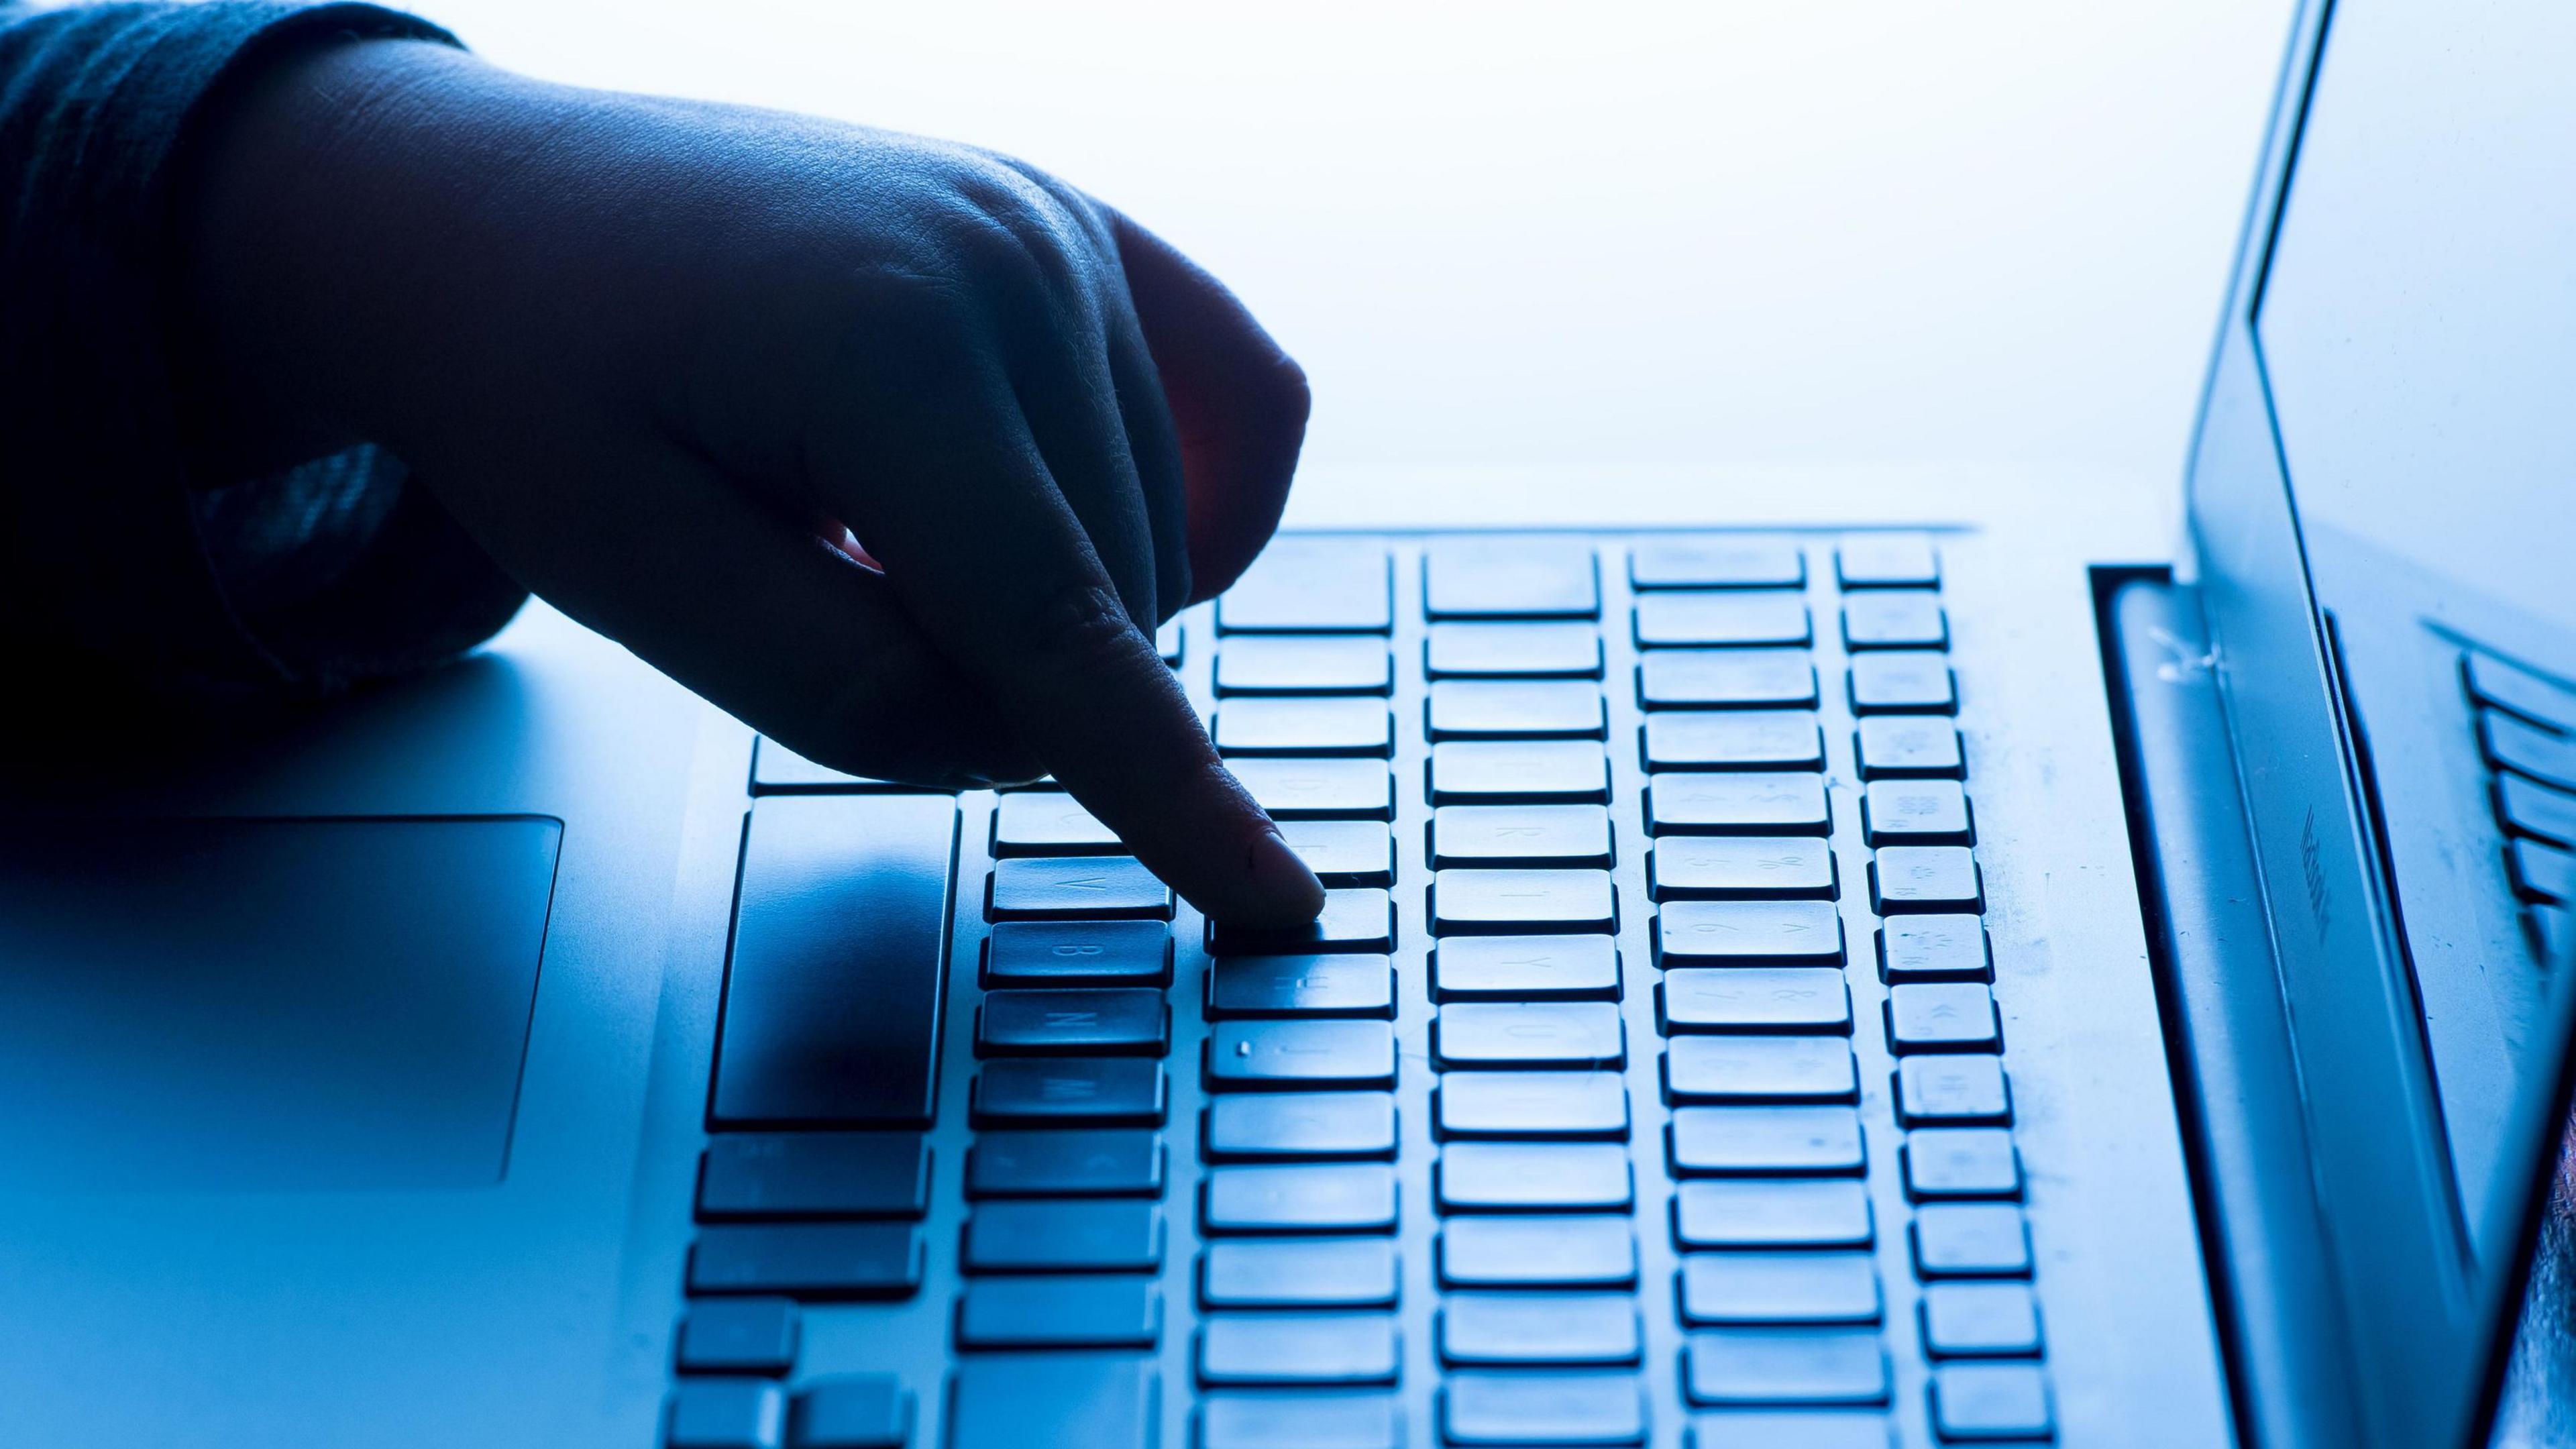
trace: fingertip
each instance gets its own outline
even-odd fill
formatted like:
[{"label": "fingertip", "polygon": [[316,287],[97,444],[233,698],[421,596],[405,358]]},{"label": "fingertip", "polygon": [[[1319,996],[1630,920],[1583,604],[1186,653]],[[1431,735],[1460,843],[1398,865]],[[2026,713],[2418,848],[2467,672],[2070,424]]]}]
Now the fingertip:
[{"label": "fingertip", "polygon": [[1324,889],[1317,877],[1274,828],[1255,835],[1244,850],[1237,899],[1217,903],[1212,913],[1227,924],[1263,928],[1286,928],[1314,921],[1324,904]]}]

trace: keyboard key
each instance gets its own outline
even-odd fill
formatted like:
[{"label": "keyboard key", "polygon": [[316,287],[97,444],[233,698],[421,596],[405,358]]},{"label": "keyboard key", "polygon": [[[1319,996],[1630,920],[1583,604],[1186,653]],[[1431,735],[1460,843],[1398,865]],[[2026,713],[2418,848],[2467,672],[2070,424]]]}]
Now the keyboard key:
[{"label": "keyboard key", "polygon": [[747,831],[710,1112],[717,1125],[874,1126],[929,1125],[957,807],[950,796],[876,796],[784,796],[757,802]]},{"label": "keyboard key", "polygon": [[752,788],[754,793],[852,791],[885,789],[889,782],[848,774],[819,764],[765,737],[754,742]]},{"label": "keyboard key", "polygon": [[806,1133],[725,1133],[712,1138],[703,1156],[696,1207],[699,1219],[920,1217],[927,1211],[930,1149],[919,1135],[910,1133],[810,1132]]},{"label": "keyboard key", "polygon": [[1511,867],[1606,870],[1612,864],[1612,834],[1606,806],[1590,805],[1470,806],[1443,806],[1434,811],[1430,834],[1431,864],[1435,870],[1457,867]]},{"label": "keyboard key", "polygon": [[1948,643],[1946,618],[1937,594],[1927,591],[1908,590],[1854,594],[1843,605],[1843,635],[1847,647],[1854,650],[1885,648],[1943,649]]},{"label": "keyboard key", "polygon": [[2498,818],[2508,830],[2566,847],[2576,847],[2576,793],[2553,789],[2518,775],[2507,773],[2494,779]]},{"label": "keyboard key", "polygon": [[1184,660],[1185,632],[1181,620],[1176,618],[1167,621],[1157,628],[1155,636],[1158,653],[1167,665],[1177,668]]},{"label": "keyboard key", "polygon": [[1656,901],[1742,897],[1832,899],[1837,889],[1836,867],[1828,840],[1808,837],[1669,836],[1655,841],[1650,854],[1648,879]]},{"label": "keyboard key", "polygon": [[2027,1285],[2009,1282],[1951,1282],[1926,1285],[1919,1306],[1924,1343],[1934,1357],[2035,1357],[2041,1353],[2041,1334],[2036,1299]]},{"label": "keyboard key", "polygon": [[975,1126],[1160,1125],[1165,1113],[1166,1093],[1160,1062],[1144,1059],[1004,1059],[984,1064],[973,1083],[970,1113]]},{"label": "keyboard key", "polygon": [[1621,970],[1614,940],[1607,936],[1551,936],[1472,936],[1443,938],[1434,944],[1431,967],[1433,1000],[1440,1002],[1497,998],[1526,1001],[1537,1000],[1618,999]]},{"label": "keyboard key", "polygon": [[1259,929],[1210,922],[1207,932],[1207,950],[1216,955],[1291,955],[1317,953],[1390,953],[1394,948],[1394,910],[1388,890],[1365,888],[1327,888],[1323,910],[1315,921],[1295,928]]},{"label": "keyboard key", "polygon": [[1815,714],[1807,710],[1738,710],[1664,711],[1648,715],[1642,727],[1643,760],[1648,771],[1759,769],[1817,771],[1824,767],[1822,732]]},{"label": "keyboard key", "polygon": [[2021,1190],[2020,1170],[2011,1135],[2006,1128],[1920,1128],[1908,1132],[1903,1150],[1907,1192],[1914,1200],[2018,1197]]},{"label": "keyboard key", "polygon": [[2497,769],[2515,771],[2558,789],[2576,791],[2576,738],[2551,732],[2497,711],[2481,711],[2479,723],[2481,743],[2488,762]]},{"label": "keyboard key", "polygon": [[1920,535],[1893,533],[1854,536],[1843,541],[1836,550],[1837,577],[1845,589],[1884,588],[1936,588],[1940,580],[1938,559],[1930,540]]},{"label": "keyboard key", "polygon": [[1633,1202],[1633,1181],[1625,1146],[1606,1143],[1549,1144],[1502,1142],[1463,1142],[1443,1147],[1436,1166],[1436,1191],[1442,1213],[1506,1211],[1628,1211]]},{"label": "keyboard key", "polygon": [[790,1422],[790,1442],[794,1449],[903,1449],[910,1439],[915,1413],[912,1395],[893,1374],[840,1374],[810,1381],[794,1402]]},{"label": "keyboard key", "polygon": [[1969,804],[1958,782],[1946,780],[1884,780],[1867,783],[1863,796],[1863,819],[1868,842],[1874,846],[1894,845],[1969,844],[1972,834]]},{"label": "keyboard key", "polygon": [[1057,791],[1017,791],[1001,795],[994,817],[992,845],[995,856],[1123,855],[1127,851],[1112,831],[1068,795]]},{"label": "keyboard key", "polygon": [[1326,1385],[1352,1386],[1392,1383],[1398,1374],[1400,1355],[1395,1317],[1381,1312],[1208,1317],[1200,1328],[1197,1356],[1198,1381],[1206,1387]]},{"label": "keyboard key", "polygon": [[[956,1319],[957,1346],[963,1350],[1022,1348],[1153,1348],[1159,1339],[1162,1316],[1161,1297],[1149,1278],[1105,1275],[1085,1277],[1000,1277],[969,1280],[960,1296]],[[1033,1430],[1036,1424],[1024,1421],[1023,1431]]]},{"label": "keyboard key", "polygon": [[1977,982],[1900,983],[1889,988],[1885,1009],[1890,1048],[1899,1053],[1963,1051],[1993,1052],[2001,1049],[1999,1021],[1989,988]]},{"label": "keyboard key", "polygon": [[1165,1177],[1165,1151],[1159,1136],[1149,1129],[987,1131],[978,1135],[967,1151],[966,1194],[971,1199],[1026,1197],[1161,1196]]},{"label": "keyboard key", "polygon": [[1451,1367],[1591,1367],[1636,1364],[1642,1355],[1642,1328],[1634,1299],[1629,1295],[1554,1293],[1461,1293],[1448,1298],[1439,1313],[1439,1348],[1443,1363]]},{"label": "keyboard key", "polygon": [[1643,1444],[1648,1427],[1643,1390],[1637,1377],[1625,1373],[1560,1372],[1552,1373],[1461,1373],[1451,1376],[1441,1391],[1444,1442],[1460,1446],[1609,1446]]},{"label": "keyboard key", "polygon": [[1797,544],[1784,540],[1690,537],[1644,541],[1633,546],[1630,555],[1630,578],[1635,588],[1799,588],[1805,584],[1804,558]]},{"label": "keyboard key", "polygon": [[1637,1273],[1636,1245],[1627,1216],[1539,1216],[1460,1217],[1444,1222],[1439,1234],[1440,1278],[1445,1288],[1624,1288],[1634,1283]]},{"label": "keyboard key", "polygon": [[1607,803],[1609,774],[1607,758],[1601,745],[1583,740],[1542,740],[1538,741],[1470,741],[1438,743],[1432,747],[1429,774],[1432,801],[1435,805],[1527,803]]},{"label": "keyboard key", "polygon": [[1201,1258],[1200,1295],[1207,1308],[1393,1307],[1399,1295],[1399,1260],[1394,1242],[1383,1238],[1290,1238],[1215,1241],[1204,1245]]},{"label": "keyboard key", "polygon": [[1839,1411],[1810,1409],[1768,1410],[1732,1409],[1694,1414],[1686,1449],[1894,1449],[1893,1429],[1887,1417],[1875,1411]]},{"label": "keyboard key", "polygon": [[1856,714],[1901,713],[1905,712],[1947,714],[1956,709],[1955,683],[1945,655],[1930,651],[1888,651],[1852,655],[1849,666],[1849,700]]},{"label": "keyboard key", "polygon": [[1835,1329],[1726,1329],[1695,1330],[1686,1341],[1685,1396],[1696,1405],[1835,1405],[1884,1403],[1889,1396],[1889,1372],[1885,1351],[1876,1331]]},{"label": "keyboard key", "polygon": [[2483,654],[2471,653],[2464,655],[2464,674],[2471,697],[2480,703],[2513,713],[2532,723],[2563,732],[2576,733],[2576,688]]},{"label": "keyboard key", "polygon": [[1151,1359],[1124,1354],[1069,1354],[961,1360],[951,1378],[946,1449],[1027,1449],[1033,1445],[1079,1445],[1086,1449],[1155,1449],[1160,1418],[1160,1379]]},{"label": "keyboard key", "polygon": [[1615,891],[1608,871],[1503,869],[1437,871],[1430,892],[1431,924],[1435,935],[1566,933],[1604,934],[1616,929]]},{"label": "keyboard key", "polygon": [[682,1374],[740,1374],[776,1377],[786,1375],[794,1366],[800,1342],[799,1306],[791,1299],[778,1297],[709,1300],[691,1305],[680,1327],[676,1349],[676,1367]]},{"label": "keyboard key", "polygon": [[1806,646],[1812,639],[1810,614],[1801,595],[1787,590],[1756,592],[1684,592],[1644,594],[1637,599],[1634,611],[1634,638],[1640,648],[1699,646]]},{"label": "keyboard key", "polygon": [[1829,827],[1829,814],[1823,775],[1804,772],[1729,773],[1660,774],[1649,777],[1646,803],[1648,828],[1651,834],[1772,834],[1823,835]]},{"label": "keyboard key", "polygon": [[1606,732],[1606,707],[1598,686],[1583,680],[1443,680],[1431,684],[1425,713],[1430,738],[1436,741],[1468,739],[1600,739]]},{"label": "keyboard key", "polygon": [[960,1267],[966,1273],[1156,1272],[1163,1262],[1164,1223],[1153,1203],[1113,1200],[989,1201],[976,1207],[966,1221]]},{"label": "keyboard key", "polygon": [[1599,678],[1603,672],[1602,647],[1597,629],[1589,623],[1444,623],[1430,626],[1425,645],[1426,674],[1433,680],[1460,678]]},{"label": "keyboard key", "polygon": [[1852,1028],[1848,989],[1839,969],[1824,967],[1697,968],[1670,969],[1657,985],[1659,1025],[1668,1036],[1692,1032],[1769,1032],[1847,1036]]},{"label": "keyboard key", "polygon": [[1448,1074],[1441,1082],[1436,1098],[1437,1132],[1443,1138],[1591,1138],[1625,1140],[1629,1132],[1629,1110],[1623,1078],[1615,1072],[1540,1072],[1468,1072]]},{"label": "keyboard key", "polygon": [[1397,1148],[1397,1115],[1394,1097],[1388,1092],[1297,1092],[1222,1096],[1211,1101],[1205,1112],[1203,1151],[1211,1162],[1275,1159],[1392,1158]]},{"label": "keyboard key", "polygon": [[1365,696],[1257,697],[1230,698],[1215,714],[1213,739],[1221,754],[1229,756],[1388,756],[1392,750],[1393,718],[1384,702]]},{"label": "keyboard key", "polygon": [[1980,874],[1972,853],[1964,846],[1888,846],[1874,852],[1870,869],[1873,909],[1883,915],[1915,911],[1977,912],[1982,909]]},{"label": "keyboard key", "polygon": [[1387,765],[1374,759],[1281,759],[1257,758],[1233,760],[1228,767],[1262,807],[1277,820],[1341,819],[1389,820],[1393,813],[1393,777]]},{"label": "keyboard key", "polygon": [[1725,649],[1721,650],[1659,650],[1645,656],[1638,665],[1638,695],[1641,706],[1650,709],[1682,708],[1812,709],[1818,702],[1817,677],[1808,653],[1802,649]]},{"label": "keyboard key", "polygon": [[1867,1247],[1873,1239],[1872,1213],[1864,1184],[1848,1180],[1698,1180],[1679,1183],[1674,1196],[1674,1232],[1677,1246],[1684,1248],[1808,1248]]},{"label": "keyboard key", "polygon": [[1376,1164],[1222,1166],[1209,1169],[1202,1180],[1201,1225],[1205,1234],[1391,1233],[1397,1224],[1397,1180],[1393,1166]]},{"label": "keyboard key", "polygon": [[1314,1087],[1391,1088],[1396,1068],[1396,1048],[1392,1026],[1380,1020],[1294,1020],[1218,1022],[1213,1028],[1207,1048],[1207,1075],[1213,1090]]},{"label": "keyboard key", "polygon": [[1545,1003],[1452,1002],[1436,1008],[1434,1028],[1436,1062],[1444,1069],[1491,1067],[1622,1067],[1625,1061],[1624,1030],[1616,1004],[1587,1002]]},{"label": "keyboard key", "polygon": [[1763,1176],[1860,1174],[1865,1162],[1858,1114],[1852,1107],[1825,1105],[1784,1105],[1780,1106],[1700,1106],[1675,1108],[1667,1129],[1671,1170],[1678,1176]]},{"label": "keyboard key", "polygon": [[1159,986],[1172,979],[1172,928],[1158,921],[1011,921],[994,927],[984,939],[984,986]]},{"label": "keyboard key", "polygon": [[1896,1074],[1899,1118],[1906,1126],[2000,1124],[2010,1116],[2008,1085],[2000,1057],[1985,1055],[1917,1055],[1901,1059]]},{"label": "keyboard key", "polygon": [[1311,1391],[1209,1394],[1201,1401],[1197,1449],[1404,1449],[1406,1441],[1404,1415],[1399,1397],[1393,1394],[1364,1392],[1322,1393]]},{"label": "keyboard key", "polygon": [[1930,1388],[1931,1411],[1935,1427],[1944,1441],[2044,1440],[2054,1437],[2053,1415],[2044,1371],[2037,1366],[2009,1364],[1952,1364],[1935,1368]]},{"label": "keyboard key", "polygon": [[1881,1292],[1872,1256],[1862,1251],[1791,1252],[1693,1254],[1683,1259],[1679,1277],[1680,1312],[1684,1323],[1695,1326],[1830,1324],[1874,1324],[1881,1318]]},{"label": "keyboard key", "polygon": [[1217,626],[1223,633],[1296,631],[1386,633],[1392,624],[1391,565],[1384,545],[1347,539],[1291,536],[1275,538],[1217,602]]},{"label": "keyboard key", "polygon": [[786,1400],[778,1385],[757,1379],[706,1379],[682,1382],[673,1393],[666,1413],[663,1443],[666,1449],[779,1449],[783,1442]]},{"label": "keyboard key", "polygon": [[1861,718],[1856,731],[1856,752],[1864,780],[1916,777],[1957,777],[1965,772],[1959,731],[1947,719],[1925,716],[1881,715]]},{"label": "keyboard key", "polygon": [[1986,980],[1992,975],[1986,934],[1980,917],[1972,914],[1929,914],[1892,917],[1883,922],[1878,934],[1881,977],[1888,982],[1939,980]]},{"label": "keyboard key", "polygon": [[1390,827],[1375,821],[1283,821],[1279,827],[1283,840],[1328,887],[1388,887],[1393,881],[1393,845]]},{"label": "keyboard key", "polygon": [[1673,1037],[1665,1047],[1664,1080],[1667,1099],[1674,1104],[1762,1101],[1851,1101],[1857,1098],[1857,1066],[1848,1040],[1832,1036],[1742,1036],[1688,1035]]},{"label": "keyboard key", "polygon": [[1334,694],[1383,696],[1391,691],[1393,675],[1391,655],[1384,639],[1366,636],[1255,636],[1228,637],[1216,655],[1215,684],[1219,696]]},{"label": "keyboard key", "polygon": [[988,920],[1171,919],[1173,907],[1171,890],[1132,856],[1062,859],[1004,859],[995,861],[988,884],[987,915]]},{"label": "keyboard key", "polygon": [[689,1258],[688,1289],[692,1294],[763,1294],[809,1299],[898,1298],[918,1291],[923,1269],[923,1246],[912,1227],[898,1223],[794,1223],[707,1227],[701,1230]]},{"label": "keyboard key", "polygon": [[1831,903],[1814,901],[1688,901],[1663,904],[1657,911],[1659,961],[1671,965],[1841,961],[1843,954],[1841,920]]},{"label": "keyboard key", "polygon": [[2565,851],[2528,839],[2516,839],[2509,844],[2507,855],[2509,874],[2516,890],[2524,899],[2548,902],[2576,903],[2576,852]]},{"label": "keyboard key", "polygon": [[2007,1204],[1966,1203],[1927,1203],[1918,1207],[1909,1231],[1917,1274],[1927,1279],[1986,1277],[2027,1278],[2033,1262],[2025,1223],[2020,1208]]},{"label": "keyboard key", "polygon": [[1578,540],[1452,539],[1433,542],[1425,548],[1424,582],[1426,614],[1433,619],[1472,617],[1592,618],[1600,612],[1597,568],[1592,545]]},{"label": "keyboard key", "polygon": [[1289,956],[1219,957],[1210,963],[1206,1008],[1209,1019],[1308,1016],[1393,1017],[1394,975],[1390,956],[1365,954],[1306,954]]},{"label": "keyboard key", "polygon": [[1146,988],[1050,989],[988,991],[978,1011],[976,1050],[979,1056],[1068,1055],[1163,1055],[1169,1040],[1169,1009],[1161,990]]}]

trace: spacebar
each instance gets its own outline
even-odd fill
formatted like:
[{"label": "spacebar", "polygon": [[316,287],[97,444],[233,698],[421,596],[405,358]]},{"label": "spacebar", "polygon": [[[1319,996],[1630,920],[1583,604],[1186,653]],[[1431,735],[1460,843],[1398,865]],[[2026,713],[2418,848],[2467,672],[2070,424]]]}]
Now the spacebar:
[{"label": "spacebar", "polygon": [[928,1125],[931,1119],[957,805],[951,796],[767,796],[754,805],[746,838],[710,1114],[717,1125]]}]

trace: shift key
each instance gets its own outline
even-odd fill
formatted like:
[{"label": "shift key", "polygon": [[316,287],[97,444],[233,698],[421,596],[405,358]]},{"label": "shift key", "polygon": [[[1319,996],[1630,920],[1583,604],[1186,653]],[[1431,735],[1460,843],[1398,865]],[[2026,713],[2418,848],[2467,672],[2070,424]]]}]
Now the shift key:
[{"label": "shift key", "polygon": [[940,994],[956,825],[956,803],[948,796],[770,796],[754,805],[747,829],[710,1115],[721,1126],[928,1126],[932,1118]]}]

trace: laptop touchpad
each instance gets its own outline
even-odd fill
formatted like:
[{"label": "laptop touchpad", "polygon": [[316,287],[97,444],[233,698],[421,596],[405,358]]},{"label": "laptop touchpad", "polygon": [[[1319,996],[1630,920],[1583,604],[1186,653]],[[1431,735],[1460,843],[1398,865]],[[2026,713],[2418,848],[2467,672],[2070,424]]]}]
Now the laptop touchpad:
[{"label": "laptop touchpad", "polygon": [[245,1189],[455,1187],[497,1184],[504,1172],[562,826],[550,818],[13,822],[0,842],[0,1102],[0,1157],[18,1186]]}]

